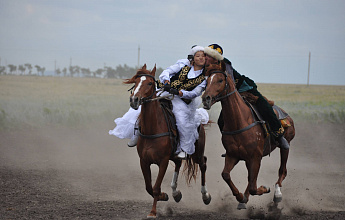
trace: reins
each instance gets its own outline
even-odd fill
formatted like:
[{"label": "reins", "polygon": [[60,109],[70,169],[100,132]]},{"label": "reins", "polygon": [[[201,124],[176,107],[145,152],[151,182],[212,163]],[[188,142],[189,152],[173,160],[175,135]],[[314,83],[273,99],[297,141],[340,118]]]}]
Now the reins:
[{"label": "reins", "polygon": [[[140,104],[144,104],[145,103],[154,101],[162,99],[167,99],[172,100],[174,97],[175,96],[171,94],[163,96],[159,96],[155,98],[152,98],[155,93],[157,92],[156,89],[156,85],[158,85],[158,81],[151,75],[147,74],[141,74],[135,77],[136,78],[143,76],[147,76],[150,77],[154,80],[155,84],[154,90],[153,91],[151,95],[147,97],[141,98],[140,103]],[[135,86],[134,84],[128,91],[131,91],[131,95],[132,94],[132,90],[136,87]]]},{"label": "reins", "polygon": [[[155,98],[151,98],[157,93],[156,86],[158,85],[158,81],[151,75],[147,74],[141,74],[135,77],[137,78],[143,76],[147,76],[152,78],[153,79],[155,83],[153,91],[151,95],[147,97],[141,98],[140,103],[142,104],[150,102],[157,101],[162,99],[166,99],[171,100],[175,97],[171,94],[163,96],[159,96]],[[139,135],[144,138],[149,139],[153,139],[166,136],[170,136],[171,146],[173,146],[173,132],[172,132],[170,127],[169,126],[168,118],[161,104],[160,106],[161,108],[166,122],[168,126],[168,132],[160,133],[159,134],[147,135],[141,133],[140,128],[138,128],[136,129]],[[129,91],[131,91],[131,94],[135,86],[135,84],[133,87],[128,90]],[[162,91],[162,89],[161,89],[157,91]]]},{"label": "reins", "polygon": [[[227,95],[221,96],[217,95],[214,100],[216,101],[214,102],[217,102],[233,94],[237,91],[236,87],[235,90],[226,94]],[[213,71],[210,75],[211,76],[213,74],[218,73],[222,73],[225,77],[226,84],[224,90],[228,89],[229,87],[229,85],[227,81],[227,74],[225,72],[218,70],[217,71]]]},{"label": "reins", "polygon": [[[263,124],[266,122],[264,121],[254,121],[253,123],[241,129],[233,131],[223,131],[222,129],[221,133],[227,135],[234,135],[239,134],[250,129],[251,128],[259,124]],[[223,96],[217,97],[219,96],[216,96],[215,101],[217,102],[237,92],[237,90],[235,87],[234,91],[230,92]],[[213,74],[218,73],[222,73],[225,77],[226,84],[224,90],[228,89],[229,87],[229,85],[227,79],[227,75],[225,72],[221,71],[215,71],[211,73],[210,76]],[[253,117],[254,117],[252,109],[249,107],[252,113]]]}]

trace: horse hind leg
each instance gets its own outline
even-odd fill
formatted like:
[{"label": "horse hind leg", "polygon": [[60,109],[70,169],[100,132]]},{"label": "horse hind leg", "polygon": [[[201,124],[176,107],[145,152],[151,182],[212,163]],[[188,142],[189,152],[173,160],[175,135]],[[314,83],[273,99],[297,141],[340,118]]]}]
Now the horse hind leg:
[{"label": "horse hind leg", "polygon": [[287,169],[286,167],[289,153],[289,149],[280,149],[281,163],[278,173],[278,179],[275,185],[275,189],[273,201],[276,203],[278,203],[282,201],[282,194],[280,188],[282,187],[282,183],[285,178],[287,175]]},{"label": "horse hind leg", "polygon": [[210,204],[211,200],[211,196],[208,192],[206,185],[206,179],[207,161],[207,157],[204,156],[202,162],[199,163],[199,165],[201,173],[201,188],[202,198],[205,205],[206,205]]},{"label": "horse hind leg", "polygon": [[177,184],[179,172],[181,165],[182,161],[181,160],[177,160],[173,162],[175,163],[175,169],[171,184],[172,192],[173,197],[175,201],[175,202],[179,203],[182,198],[182,194],[180,190],[177,190]]}]

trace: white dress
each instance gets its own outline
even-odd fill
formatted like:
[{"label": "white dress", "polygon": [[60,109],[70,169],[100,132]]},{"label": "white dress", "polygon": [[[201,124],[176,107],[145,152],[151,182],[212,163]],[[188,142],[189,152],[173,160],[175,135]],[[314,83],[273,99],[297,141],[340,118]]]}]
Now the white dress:
[{"label": "white dress", "polygon": [[[173,107],[173,112],[176,118],[176,123],[180,138],[176,153],[178,153],[182,150],[188,154],[193,154],[195,150],[194,142],[200,137],[197,131],[197,127],[201,124],[207,124],[209,120],[209,116],[206,110],[202,108],[198,108],[201,103],[201,95],[206,85],[206,81],[204,81],[191,91],[181,90],[183,94],[182,98],[176,95],[172,101]],[[133,138],[134,128],[138,117],[140,113],[140,108],[136,110],[130,108],[128,112],[121,118],[114,119],[117,125],[114,129],[109,131],[109,135],[114,135],[120,138]],[[189,61],[186,59],[177,61],[177,63],[169,67],[163,71],[159,78],[162,83],[166,80],[170,80],[170,78],[181,70],[185,65],[189,65]],[[189,78],[194,78],[198,76],[202,73],[202,70],[195,71],[192,66],[187,76]],[[191,103],[187,105],[181,98],[192,99]],[[161,95],[167,94],[167,92],[163,92]]]}]

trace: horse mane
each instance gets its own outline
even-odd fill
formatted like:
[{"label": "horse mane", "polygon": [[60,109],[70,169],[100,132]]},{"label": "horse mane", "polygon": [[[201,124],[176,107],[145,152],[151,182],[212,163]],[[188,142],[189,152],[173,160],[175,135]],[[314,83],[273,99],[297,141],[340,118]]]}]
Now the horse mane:
[{"label": "horse mane", "polygon": [[210,64],[206,66],[206,71],[205,76],[209,76],[213,71],[221,71],[225,72],[226,68],[225,64],[222,60],[222,62],[215,64]]},{"label": "horse mane", "polygon": [[138,76],[146,74],[152,75],[152,71],[154,73],[153,74],[155,73],[156,65],[153,70],[151,71],[147,70],[146,68],[146,64],[144,64],[144,66],[140,69],[137,70],[137,72],[132,78],[126,79],[122,82],[125,84],[131,84],[135,83],[135,80]]}]

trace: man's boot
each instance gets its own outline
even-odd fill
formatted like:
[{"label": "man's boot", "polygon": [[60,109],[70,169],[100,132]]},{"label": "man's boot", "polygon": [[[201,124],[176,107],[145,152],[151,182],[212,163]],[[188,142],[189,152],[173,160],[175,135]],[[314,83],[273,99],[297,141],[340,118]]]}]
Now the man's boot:
[{"label": "man's boot", "polygon": [[288,150],[290,146],[289,145],[288,141],[283,137],[285,136],[280,135],[282,136],[278,136],[276,140],[278,141],[279,145],[279,147],[283,149]]}]

